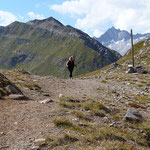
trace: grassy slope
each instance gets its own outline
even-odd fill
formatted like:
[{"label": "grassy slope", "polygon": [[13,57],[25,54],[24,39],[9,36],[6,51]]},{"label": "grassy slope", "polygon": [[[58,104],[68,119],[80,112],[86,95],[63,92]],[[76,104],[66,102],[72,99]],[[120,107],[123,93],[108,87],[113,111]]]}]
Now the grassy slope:
[{"label": "grassy slope", "polygon": [[[142,65],[146,67],[148,69],[150,69],[150,37],[149,39],[142,41],[134,45],[135,60],[135,64],[136,66],[138,65]],[[123,66],[122,71],[126,71],[129,64],[132,64],[131,51],[132,50],[129,50],[126,55],[116,62],[119,64],[122,64]],[[88,73],[85,75],[81,75],[81,77],[85,76],[89,77],[98,76],[103,72],[104,72],[111,66],[109,65],[101,69],[97,70],[93,72]]]},{"label": "grassy slope", "polygon": [[[22,68],[37,74],[49,75],[53,75],[59,77],[66,77],[68,73],[64,63],[67,61],[68,57],[72,55],[76,57],[76,63],[78,64],[78,68],[74,70],[74,75],[84,74],[105,66],[105,65],[110,64],[113,60],[106,58],[104,59],[100,53],[84,44],[84,40],[77,37],[54,34],[38,28],[34,28],[29,25],[23,23],[15,22],[4,29],[3,33],[0,36],[0,55],[1,57],[0,62],[0,66],[3,70],[3,68]],[[26,54],[28,58],[23,61],[11,66],[11,62],[12,58],[20,56],[22,54]],[[28,40],[31,42],[18,42],[18,38]],[[113,59],[117,59],[118,54],[112,51],[111,52],[113,55]]]},{"label": "grassy slope", "polygon": [[[150,39],[148,39],[143,41],[142,41],[134,45],[135,61],[135,65],[143,65],[149,68],[150,68]],[[131,64],[131,49],[125,56],[118,61],[118,63],[122,64],[126,63]]]}]

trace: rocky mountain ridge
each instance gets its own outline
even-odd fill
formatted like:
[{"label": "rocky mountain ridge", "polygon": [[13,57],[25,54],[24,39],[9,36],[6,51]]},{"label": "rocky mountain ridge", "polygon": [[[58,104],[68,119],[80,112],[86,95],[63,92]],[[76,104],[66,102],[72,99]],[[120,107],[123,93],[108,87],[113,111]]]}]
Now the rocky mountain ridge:
[{"label": "rocky mountain ridge", "polygon": [[[113,49],[120,53],[122,55],[124,55],[131,47],[130,33],[128,31],[117,29],[115,27],[111,27],[113,28],[108,29],[105,33],[98,38],[96,38],[97,40],[105,46],[111,48],[109,49]],[[138,43],[138,42],[148,38],[150,37],[150,33],[145,33],[147,34],[137,34],[133,36],[134,42],[134,44]]]}]

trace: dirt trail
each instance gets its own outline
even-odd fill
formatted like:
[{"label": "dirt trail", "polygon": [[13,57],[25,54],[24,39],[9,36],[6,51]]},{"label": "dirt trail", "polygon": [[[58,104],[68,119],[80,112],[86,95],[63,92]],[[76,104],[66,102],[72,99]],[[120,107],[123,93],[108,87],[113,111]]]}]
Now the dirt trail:
[{"label": "dirt trail", "polygon": [[[33,144],[35,139],[41,138],[46,135],[60,135],[63,131],[63,130],[56,128],[52,122],[53,119],[59,116],[63,116],[63,113],[59,112],[60,108],[58,104],[58,98],[59,94],[63,94],[64,96],[68,97],[72,96],[81,99],[87,99],[91,98],[102,102],[107,104],[110,108],[113,102],[113,107],[117,106],[122,107],[126,110],[125,103],[131,98],[129,94],[132,89],[132,94],[139,92],[136,88],[130,87],[123,84],[117,83],[112,81],[108,83],[103,83],[98,79],[77,79],[69,80],[46,77],[30,76],[30,80],[37,82],[41,88],[41,91],[36,91],[25,88],[20,89],[32,100],[26,101],[17,101],[11,100],[6,96],[4,100],[0,100],[0,150],[30,150]],[[53,103],[44,104],[40,104],[39,101],[47,98],[53,99]],[[44,93],[49,94],[49,96],[45,96]]]},{"label": "dirt trail", "polygon": [[[59,135],[61,131],[57,131],[57,130],[51,122],[51,120],[55,118],[56,114],[58,116],[59,111],[60,107],[57,103],[59,95],[60,94],[67,96],[71,96],[79,98],[92,97],[96,97],[97,95],[96,89],[100,85],[94,80],[81,80],[77,79],[73,80],[65,80],[53,78],[42,78],[35,76],[33,80],[36,80],[42,88],[42,93],[35,91],[30,91],[23,87],[22,90],[31,100],[27,101],[17,101],[11,100],[6,96],[4,100],[0,100],[0,106],[1,104],[0,113],[0,131],[2,135],[0,135],[0,150],[25,150],[30,149],[31,145],[33,144],[35,139],[41,138],[46,135],[52,134],[53,135]],[[54,102],[47,104],[40,104],[39,101],[47,98],[51,98]],[[43,95],[44,92],[50,95],[49,97]]]}]

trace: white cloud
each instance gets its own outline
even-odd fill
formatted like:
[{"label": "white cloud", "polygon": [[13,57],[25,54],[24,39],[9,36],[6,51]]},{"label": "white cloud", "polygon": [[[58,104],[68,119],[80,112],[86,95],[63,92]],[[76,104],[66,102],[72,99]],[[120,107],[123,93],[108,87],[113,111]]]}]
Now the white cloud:
[{"label": "white cloud", "polygon": [[94,38],[95,37],[98,37],[103,34],[100,30],[96,29],[95,29],[93,33]]},{"label": "white cloud", "polygon": [[44,19],[45,17],[41,14],[36,14],[33,12],[28,12],[27,14],[30,18],[31,19]]},{"label": "white cloud", "polygon": [[17,20],[17,17],[13,14],[11,12],[0,10],[0,26],[6,26],[13,22]]},{"label": "white cloud", "polygon": [[98,0],[95,1],[91,0],[74,0],[68,1],[67,0],[60,5],[55,4],[55,5],[50,6],[50,9],[65,15],[65,14],[69,14],[69,15],[78,17],[78,18],[76,22],[76,27],[81,29],[88,30],[93,32],[93,35],[98,33],[96,31],[103,32],[108,28],[105,27],[110,27],[113,25],[118,28],[128,30],[130,30],[132,27],[135,32],[146,32],[150,30],[149,27],[150,21],[149,17],[150,13],[150,0]]}]

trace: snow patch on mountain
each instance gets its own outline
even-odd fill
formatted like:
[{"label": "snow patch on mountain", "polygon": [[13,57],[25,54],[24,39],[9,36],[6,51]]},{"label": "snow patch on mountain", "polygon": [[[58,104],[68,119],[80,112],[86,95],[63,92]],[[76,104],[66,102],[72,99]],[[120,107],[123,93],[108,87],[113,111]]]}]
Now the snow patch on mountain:
[{"label": "snow patch on mountain", "polygon": [[[108,29],[105,33],[98,38],[94,38],[96,39],[105,46],[111,49],[115,50],[121,54],[121,55],[125,55],[127,52],[131,47],[130,33],[124,30],[116,29],[115,27],[111,27],[113,28]],[[146,39],[150,37],[150,33],[145,33],[147,34],[139,34],[133,35],[133,38],[134,44],[138,43],[138,42]]]}]

